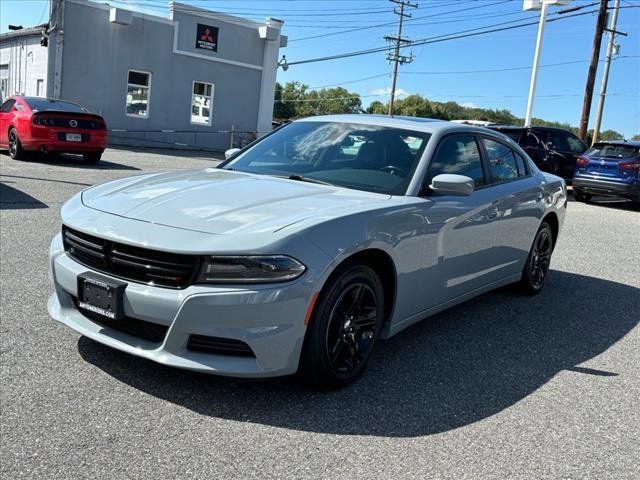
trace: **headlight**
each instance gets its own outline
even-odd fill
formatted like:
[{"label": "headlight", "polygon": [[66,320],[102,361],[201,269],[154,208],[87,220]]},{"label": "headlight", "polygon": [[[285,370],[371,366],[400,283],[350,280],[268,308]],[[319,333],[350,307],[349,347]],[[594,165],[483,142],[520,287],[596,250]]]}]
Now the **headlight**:
[{"label": "headlight", "polygon": [[307,269],[304,265],[293,258],[283,255],[272,255],[270,256],[215,256],[207,257],[197,280],[200,283],[261,283],[280,282],[292,280],[300,276]]}]

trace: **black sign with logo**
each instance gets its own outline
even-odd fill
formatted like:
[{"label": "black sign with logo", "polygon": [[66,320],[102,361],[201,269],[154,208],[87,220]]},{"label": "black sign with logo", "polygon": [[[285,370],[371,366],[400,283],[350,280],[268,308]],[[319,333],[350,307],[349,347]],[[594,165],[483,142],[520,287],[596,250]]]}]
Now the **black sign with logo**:
[{"label": "black sign with logo", "polygon": [[200,49],[204,49],[212,51],[217,52],[218,40],[218,29],[219,28],[201,24],[197,24],[197,33],[195,47]]}]

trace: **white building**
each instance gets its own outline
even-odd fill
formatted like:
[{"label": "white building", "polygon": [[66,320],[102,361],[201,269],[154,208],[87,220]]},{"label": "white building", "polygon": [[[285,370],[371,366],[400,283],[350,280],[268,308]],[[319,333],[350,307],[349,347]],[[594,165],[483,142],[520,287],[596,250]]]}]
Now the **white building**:
[{"label": "white building", "polygon": [[3,98],[7,96],[16,94],[45,97],[47,84],[47,60],[48,48],[41,46],[43,27],[35,27],[13,31],[3,34],[0,38],[0,89]]}]

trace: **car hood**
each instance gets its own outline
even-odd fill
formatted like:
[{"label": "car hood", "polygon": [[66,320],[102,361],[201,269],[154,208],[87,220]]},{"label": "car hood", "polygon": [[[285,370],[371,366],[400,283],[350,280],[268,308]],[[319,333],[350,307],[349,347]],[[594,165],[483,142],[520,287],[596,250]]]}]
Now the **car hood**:
[{"label": "car hood", "polygon": [[213,234],[274,232],[312,217],[319,220],[354,211],[365,210],[386,204],[391,196],[262,175],[257,175],[212,168],[202,170],[189,170],[139,176],[115,181],[93,187],[82,192],[82,202],[87,207],[119,216],[161,225]]}]

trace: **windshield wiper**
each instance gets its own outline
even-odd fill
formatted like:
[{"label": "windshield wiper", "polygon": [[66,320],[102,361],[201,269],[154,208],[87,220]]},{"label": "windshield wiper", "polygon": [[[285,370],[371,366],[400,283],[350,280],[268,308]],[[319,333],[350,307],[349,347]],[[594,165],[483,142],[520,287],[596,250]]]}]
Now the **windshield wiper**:
[{"label": "windshield wiper", "polygon": [[282,178],[287,178],[291,180],[293,180],[305,182],[318,184],[330,186],[334,186],[333,184],[320,180],[295,174]]}]

